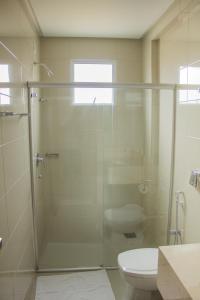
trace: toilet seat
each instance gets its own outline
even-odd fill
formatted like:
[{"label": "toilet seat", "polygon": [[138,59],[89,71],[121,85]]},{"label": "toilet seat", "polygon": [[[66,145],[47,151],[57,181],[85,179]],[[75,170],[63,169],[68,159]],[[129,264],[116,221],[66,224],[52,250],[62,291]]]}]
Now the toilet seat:
[{"label": "toilet seat", "polygon": [[141,249],[137,249],[124,252],[119,254],[118,257],[118,264],[122,271],[130,276],[143,277],[154,277],[157,275],[158,263],[158,249],[154,248],[145,248]]}]

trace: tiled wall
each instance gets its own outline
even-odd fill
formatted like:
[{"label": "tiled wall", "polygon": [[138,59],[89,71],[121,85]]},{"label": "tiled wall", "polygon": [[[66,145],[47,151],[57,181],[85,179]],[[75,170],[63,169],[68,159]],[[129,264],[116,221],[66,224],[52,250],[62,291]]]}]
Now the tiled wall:
[{"label": "tiled wall", "polygon": [[[0,235],[3,239],[3,246],[0,252],[0,300],[14,300],[31,299],[33,290],[35,261],[33,242],[33,223],[31,201],[30,174],[29,151],[28,126],[28,117],[1,117],[0,120]],[[9,72],[6,76],[1,71],[1,81],[24,83],[28,80],[35,80],[38,78],[37,71],[33,65],[33,61],[38,60],[39,47],[39,43],[28,22],[20,6],[17,1],[5,1],[1,6],[0,17],[1,21],[0,40],[0,66],[7,66]],[[0,96],[1,100],[0,111],[27,112],[27,93],[25,88],[13,88],[6,91],[11,97],[4,97]],[[16,30],[16,24],[20,25]],[[4,17],[9,14],[9,18]],[[25,38],[22,34],[26,34]],[[7,101],[7,105],[3,104]]]}]

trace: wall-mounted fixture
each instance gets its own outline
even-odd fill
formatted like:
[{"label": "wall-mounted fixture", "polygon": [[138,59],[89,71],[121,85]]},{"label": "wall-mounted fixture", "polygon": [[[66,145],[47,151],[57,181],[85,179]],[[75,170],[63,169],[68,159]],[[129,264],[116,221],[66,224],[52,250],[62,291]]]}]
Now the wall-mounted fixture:
[{"label": "wall-mounted fixture", "polygon": [[0,112],[0,117],[8,117],[15,116],[13,117],[17,116],[21,117],[25,116],[29,116],[29,114],[27,113],[18,113],[10,111],[6,111],[4,112]]},{"label": "wall-mounted fixture", "polygon": [[37,97],[37,93],[35,92],[33,92],[29,95],[31,95],[31,98],[36,98]]},{"label": "wall-mounted fixture", "polygon": [[55,76],[54,75],[54,74],[52,70],[45,64],[43,63],[35,62],[32,64],[37,65],[44,68],[46,71],[49,77]]},{"label": "wall-mounted fixture", "polygon": [[174,235],[174,244],[182,244],[183,242],[183,229],[181,229],[179,228],[180,214],[180,207],[181,207],[183,211],[185,207],[185,196],[183,191],[176,191],[175,194],[176,202],[175,219],[175,229],[171,229],[170,232],[171,235]]},{"label": "wall-mounted fixture", "polygon": [[39,102],[43,103],[49,101],[45,98],[41,97],[40,99],[39,97]]},{"label": "wall-mounted fixture", "polygon": [[145,179],[138,185],[138,189],[141,194],[147,194],[149,192],[149,188],[152,181],[151,179]]},{"label": "wall-mounted fixture", "polygon": [[37,153],[34,158],[35,158],[36,166],[38,167],[41,163],[45,169],[45,155],[41,153]]},{"label": "wall-mounted fixture", "polygon": [[191,185],[200,192],[200,170],[198,169],[194,170],[192,170],[189,181],[190,185]]},{"label": "wall-mounted fixture", "polygon": [[45,157],[50,158],[58,158],[59,157],[59,153],[47,153],[46,152]]}]

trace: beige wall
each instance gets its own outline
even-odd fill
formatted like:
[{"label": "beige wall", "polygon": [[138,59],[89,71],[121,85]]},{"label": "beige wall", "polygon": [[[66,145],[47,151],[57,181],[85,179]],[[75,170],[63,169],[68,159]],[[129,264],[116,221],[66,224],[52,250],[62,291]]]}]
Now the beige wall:
[{"label": "beige wall", "polygon": [[113,39],[77,38],[41,38],[41,61],[49,66],[54,73],[53,77],[49,78],[46,73],[42,73],[42,80],[45,80],[57,82],[70,82],[71,78],[70,73],[70,64],[72,59],[103,59],[116,61],[116,68],[117,72],[116,77],[116,82],[141,82],[142,78],[142,42],[139,40]]},{"label": "beige wall", "polygon": [[[34,273],[35,264],[33,242],[32,210],[31,203],[30,173],[29,154],[28,123],[27,117],[2,117],[0,120],[0,235],[3,239],[3,246],[0,252],[0,299],[5,300],[32,299],[33,295]],[[8,65],[10,82],[15,82],[24,83],[28,80],[37,80],[37,70],[33,68],[33,61],[38,59],[39,47],[39,42],[32,30],[18,2],[19,1],[2,1],[0,13],[1,26],[0,35],[0,65],[4,64]],[[10,91],[10,105],[0,105],[0,111],[27,112],[27,96],[25,88],[12,88]]]}]

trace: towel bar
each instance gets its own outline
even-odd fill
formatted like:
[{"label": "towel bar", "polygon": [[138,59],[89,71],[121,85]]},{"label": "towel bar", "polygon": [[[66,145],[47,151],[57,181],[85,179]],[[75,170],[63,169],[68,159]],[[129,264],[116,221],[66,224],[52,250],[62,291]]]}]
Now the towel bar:
[{"label": "towel bar", "polygon": [[19,117],[25,116],[29,116],[29,114],[27,113],[22,113],[8,112],[0,112],[0,117],[13,116],[21,116]]}]

